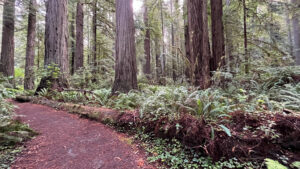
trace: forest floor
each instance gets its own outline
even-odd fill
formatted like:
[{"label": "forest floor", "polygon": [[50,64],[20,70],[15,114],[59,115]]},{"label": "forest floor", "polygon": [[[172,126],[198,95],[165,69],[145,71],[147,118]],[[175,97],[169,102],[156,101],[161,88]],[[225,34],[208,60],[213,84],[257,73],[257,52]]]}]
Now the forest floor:
[{"label": "forest floor", "polygon": [[145,168],[155,168],[147,163],[145,153],[136,146],[131,143],[130,139],[124,134],[118,133],[109,127],[97,122],[81,118],[75,115],[53,109],[46,106],[29,103],[21,103],[13,102],[18,108],[15,113],[21,116],[21,121],[30,125],[30,127],[39,133],[35,138],[25,143],[25,150],[17,156],[17,157],[11,168],[67,168],[80,169],[84,168],[97,169],[116,169],[120,168],[124,169]]}]

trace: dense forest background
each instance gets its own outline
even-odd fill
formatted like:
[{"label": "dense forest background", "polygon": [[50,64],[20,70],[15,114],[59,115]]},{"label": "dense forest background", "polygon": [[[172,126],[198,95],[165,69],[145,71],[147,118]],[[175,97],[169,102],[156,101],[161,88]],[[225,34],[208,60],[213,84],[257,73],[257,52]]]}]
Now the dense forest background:
[{"label": "dense forest background", "polygon": [[[11,125],[13,108],[5,99],[12,98],[24,102],[30,101],[74,113],[84,117],[114,126],[119,130],[135,134],[136,139],[142,142],[149,156],[149,162],[157,162],[164,168],[236,168],[283,167],[299,168],[300,122],[300,25],[300,0],[47,0],[0,0],[0,34],[2,41],[1,45],[0,76],[0,122],[6,122],[0,129]],[[104,107],[109,109],[111,113],[104,113],[95,107]],[[10,140],[10,133],[3,129],[2,136]]]},{"label": "dense forest background", "polygon": [[[299,7],[296,1],[245,1],[233,1],[227,0],[222,3],[223,11],[213,5],[207,4],[207,28],[209,48],[209,55],[215,57],[222,57],[222,64],[216,63],[211,70],[239,74],[251,71],[257,72],[259,67],[276,67],[299,64],[299,21],[298,17]],[[146,76],[155,83],[166,84],[179,84],[192,81],[194,76],[187,69],[191,68],[195,61],[191,55],[192,44],[188,44],[187,36],[189,27],[188,21],[187,2],[183,1],[139,1],[134,2],[134,15],[135,37],[138,76],[140,80],[146,80]],[[116,27],[115,6],[113,1],[91,1],[79,2],[70,0],[68,4],[68,46],[70,74],[86,71],[90,73],[94,78],[91,83],[110,87],[114,79],[115,31]],[[16,83],[21,86],[24,80],[28,24],[29,10],[29,1],[16,1],[15,18],[15,59]],[[44,67],[45,43],[45,20],[46,10],[44,1],[38,1],[36,5],[36,27],[36,35],[34,39],[34,68],[38,75]],[[82,23],[82,39],[76,39],[76,27]],[[76,40],[82,40],[83,49],[79,49]],[[83,50],[82,59],[78,59],[77,50]],[[218,30],[213,27],[222,27],[221,33],[211,33]],[[219,42],[212,38],[222,38]],[[80,17],[83,17],[80,24]]]}]

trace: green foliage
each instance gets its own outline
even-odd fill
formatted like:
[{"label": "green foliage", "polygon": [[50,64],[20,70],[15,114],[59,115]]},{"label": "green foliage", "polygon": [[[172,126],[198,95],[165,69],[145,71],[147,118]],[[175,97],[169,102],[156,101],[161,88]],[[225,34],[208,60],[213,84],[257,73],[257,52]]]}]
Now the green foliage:
[{"label": "green foliage", "polygon": [[259,166],[254,162],[242,162],[235,158],[227,160],[221,160],[217,162],[213,162],[210,158],[205,156],[199,152],[198,152],[193,149],[183,146],[178,140],[174,139],[170,140],[157,138],[153,137],[151,134],[147,134],[139,133],[136,137],[136,139],[143,141],[142,145],[145,149],[149,155],[148,160],[151,162],[158,162],[163,165],[161,168],[169,168],[176,169],[183,168],[188,169],[197,168],[212,169],[235,168],[255,168]]},{"label": "green foliage", "polygon": [[134,91],[130,91],[128,94],[120,93],[116,96],[112,97],[108,103],[108,106],[116,109],[123,110],[127,110],[136,109],[139,105],[140,101],[140,97],[138,92]]},{"label": "green foliage", "polygon": [[15,107],[4,99],[15,97],[17,90],[6,88],[6,86],[10,86],[7,79],[8,78],[0,77],[0,168],[4,167],[5,168],[7,167],[9,163],[13,160],[15,155],[20,151],[20,149],[15,147],[17,145],[26,140],[30,138],[35,134],[28,126],[23,124],[18,121],[13,120],[12,118]]},{"label": "green foliage", "polygon": [[300,161],[296,161],[292,163],[291,166],[291,167],[296,168],[300,168]]},{"label": "green foliage", "polygon": [[104,89],[96,90],[94,91],[95,99],[95,101],[101,105],[101,106],[105,106],[108,105],[109,100],[111,95],[111,91],[112,90],[108,89],[102,88]]},{"label": "green foliage", "polygon": [[284,166],[277,161],[267,158],[265,160],[266,165],[268,169],[288,169],[288,168]]}]

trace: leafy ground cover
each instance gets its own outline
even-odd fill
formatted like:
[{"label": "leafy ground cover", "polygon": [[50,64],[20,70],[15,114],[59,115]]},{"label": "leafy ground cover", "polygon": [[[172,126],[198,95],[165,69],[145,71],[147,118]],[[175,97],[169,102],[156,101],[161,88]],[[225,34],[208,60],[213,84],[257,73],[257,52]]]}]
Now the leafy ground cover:
[{"label": "leafy ground cover", "polygon": [[22,143],[28,140],[33,137],[36,133],[30,129],[28,125],[23,124],[17,119],[13,118],[14,114],[13,114],[15,107],[5,100],[15,96],[16,90],[12,89],[6,79],[0,77],[0,168],[8,168],[10,164],[14,159],[17,154],[22,151]]},{"label": "leafy ground cover", "polygon": [[[299,160],[300,122],[299,112],[300,108],[300,72],[299,67],[286,67],[273,69],[262,69],[248,76],[233,76],[228,73],[216,72],[214,78],[215,85],[211,88],[206,90],[199,90],[193,87],[183,86],[167,86],[151,85],[144,83],[139,83],[139,91],[132,91],[127,94],[122,94],[111,96],[111,90],[106,88],[96,90],[82,89],[70,89],[59,92],[45,89],[38,93],[40,97],[67,103],[76,103],[84,105],[109,108],[122,113],[111,120],[94,109],[84,116],[92,119],[110,123],[128,130],[134,128],[136,133],[142,132],[144,136],[139,138],[150,147],[146,147],[150,155],[150,161],[158,161],[170,167],[177,168],[192,168],[196,165],[204,167],[213,163],[216,168],[222,168],[224,164],[229,168],[238,168],[249,167],[255,168],[259,165],[266,165],[265,159],[269,158],[279,162],[284,165],[291,167]],[[176,143],[180,143],[181,150],[179,152],[184,154],[173,153],[171,147],[176,147]],[[195,154],[199,157],[207,160],[201,160],[192,158]],[[162,154],[155,152],[160,146]],[[76,110],[71,106],[71,111],[84,111],[80,109]],[[150,139],[144,140],[145,134]]]}]

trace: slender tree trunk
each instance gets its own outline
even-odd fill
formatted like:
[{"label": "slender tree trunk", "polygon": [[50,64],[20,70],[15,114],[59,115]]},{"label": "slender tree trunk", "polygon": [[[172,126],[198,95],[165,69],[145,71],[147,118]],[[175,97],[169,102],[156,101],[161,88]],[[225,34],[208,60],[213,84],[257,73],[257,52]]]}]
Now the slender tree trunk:
[{"label": "slender tree trunk", "polygon": [[115,79],[112,91],[113,93],[120,92],[124,92],[126,93],[133,89],[137,89],[137,71],[136,60],[135,37],[135,30],[133,17],[132,0],[116,0],[116,56],[115,75]]},{"label": "slender tree trunk", "polygon": [[[295,61],[296,65],[300,65],[300,34],[299,17],[300,17],[299,13],[296,13],[300,11],[295,11],[292,18],[293,31],[294,47],[294,53]],[[293,0],[291,1],[295,8],[295,9],[299,9],[300,7],[300,0]]]},{"label": "slender tree trunk", "polygon": [[194,84],[202,89],[207,89],[210,85],[210,66],[209,62],[210,58],[210,52],[208,32],[207,6],[207,0],[199,1],[188,0],[188,8],[189,26],[189,30],[191,50],[191,57],[194,63],[193,67],[195,74],[195,79]]},{"label": "slender tree trunk", "polygon": [[190,84],[192,81],[193,74],[193,70],[191,69],[194,64],[190,54],[190,41],[189,30],[188,15],[187,4],[187,0],[185,0],[184,3],[184,23],[185,27],[184,31],[185,43],[185,50],[186,58],[188,62],[188,64],[186,64],[185,71],[185,75],[187,79],[187,80]]},{"label": "slender tree trunk", "polygon": [[158,36],[156,35],[154,40],[155,42],[155,53],[156,57],[155,55],[156,69],[156,75],[157,81],[160,81],[161,73],[162,75],[161,69],[162,71],[161,64],[162,66],[161,61],[161,53],[160,46],[161,48],[160,41],[160,40]]},{"label": "slender tree trunk", "polygon": [[[14,77],[14,39],[15,19],[15,0],[5,0],[4,4],[3,13],[3,18],[2,39],[1,52],[0,69],[0,73],[3,73],[4,76],[9,77]],[[14,80],[10,80],[10,82],[14,84]]]},{"label": "slender tree trunk", "polygon": [[92,28],[93,38],[93,54],[94,70],[94,74],[96,74],[97,60],[97,0],[94,0],[93,16],[93,24]]},{"label": "slender tree trunk", "polygon": [[145,1],[144,17],[145,31],[144,48],[144,54],[146,58],[145,59],[146,61],[144,69],[144,72],[148,78],[151,73],[151,56],[150,52],[151,48],[150,39],[150,31],[148,17],[148,12],[147,1]]},{"label": "slender tree trunk", "polygon": [[290,55],[293,56],[293,44],[292,35],[291,22],[289,9],[287,3],[285,6],[285,16],[287,28],[288,35],[288,39],[289,51]]},{"label": "slender tree trunk", "polygon": [[[44,88],[50,88],[55,89],[62,90],[62,88],[68,87],[67,79],[69,74],[69,70],[68,47],[68,35],[69,37],[68,30],[68,0],[50,0],[46,2],[46,14],[45,37],[45,59],[44,64],[45,68],[52,72],[52,76],[44,77],[41,81],[39,86],[36,91],[36,93],[40,91]],[[49,65],[53,65],[53,63],[57,65],[60,71],[59,77],[56,77],[54,73],[57,73],[53,69],[49,69]]]},{"label": "slender tree trunk", "polygon": [[244,15],[243,19],[244,29],[244,46],[245,62],[245,73],[248,74],[249,72],[249,62],[248,47],[247,31],[247,13],[246,0],[243,0],[243,9]]},{"label": "slender tree trunk", "polygon": [[83,50],[84,46],[83,41],[83,37],[84,21],[83,4],[80,2],[77,3],[76,21],[76,45],[75,60],[74,67],[75,71],[80,69],[84,64],[84,57]]},{"label": "slender tree trunk", "polygon": [[41,68],[40,67],[40,36],[38,32],[37,35],[37,41],[38,39],[37,48],[38,48],[37,51],[37,69]]},{"label": "slender tree trunk", "polygon": [[165,76],[166,74],[166,59],[165,52],[166,54],[165,48],[165,44],[164,40],[165,36],[164,26],[164,22],[163,7],[163,0],[160,1],[161,5],[160,3],[161,7],[161,21],[162,37],[162,46],[163,50],[162,57],[162,67],[161,65],[162,71],[162,75]]},{"label": "slender tree trunk", "polygon": [[72,19],[70,23],[71,25],[70,24],[71,38],[72,36],[71,41],[71,74],[73,75],[75,72],[75,11],[73,8],[72,15]]},{"label": "slender tree trunk", "polygon": [[24,89],[28,90],[33,90],[34,88],[34,72],[33,68],[34,66],[35,48],[36,28],[36,12],[37,4],[36,0],[30,0],[29,9],[28,24],[27,41],[26,54],[25,73],[24,85]]},{"label": "slender tree trunk", "polygon": [[211,12],[212,32],[212,53],[211,66],[211,71],[215,71],[222,66],[225,65],[225,57],[224,59],[225,52],[224,37],[224,33],[223,18],[222,20],[223,14],[223,9],[222,0],[211,0]]},{"label": "slender tree trunk", "polygon": [[[175,34],[174,23],[172,20],[171,25],[171,37],[172,45],[171,49],[172,53],[171,51],[172,55],[172,74],[173,80],[175,83],[177,79],[176,70],[176,53],[175,38]],[[174,18],[174,7],[173,0],[170,0],[171,12],[171,13],[173,16]]]}]

